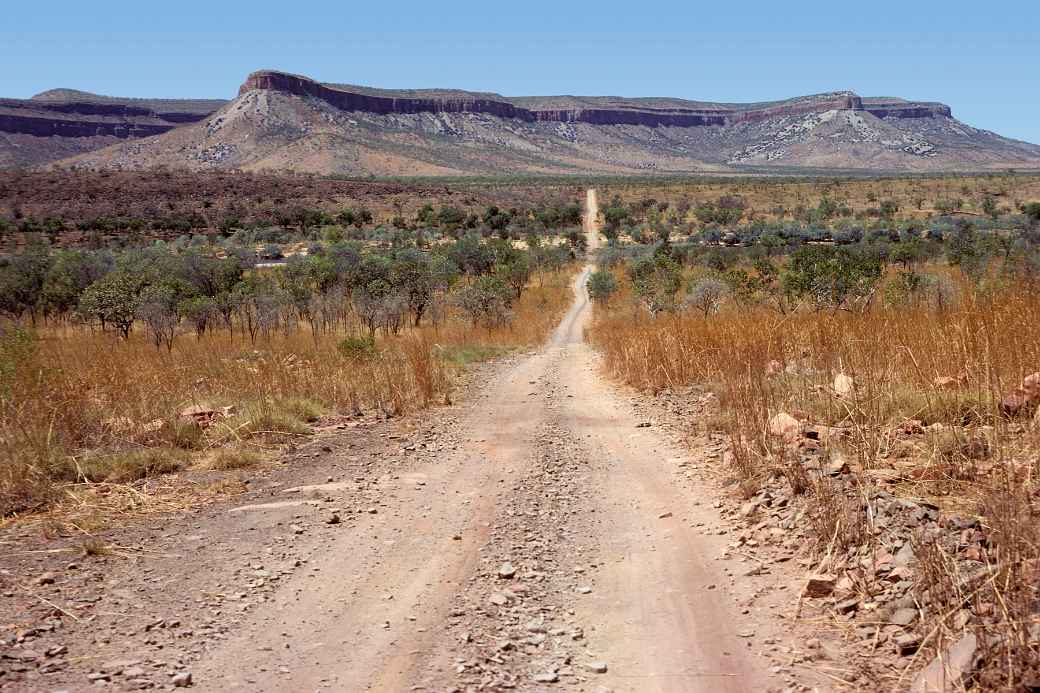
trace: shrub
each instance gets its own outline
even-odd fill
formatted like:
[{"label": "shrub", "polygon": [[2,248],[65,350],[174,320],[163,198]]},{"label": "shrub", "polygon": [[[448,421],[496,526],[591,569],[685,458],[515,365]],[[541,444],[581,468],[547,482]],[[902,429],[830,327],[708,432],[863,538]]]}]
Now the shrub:
[{"label": "shrub", "polygon": [[609,303],[610,299],[616,292],[618,288],[616,279],[611,272],[604,270],[598,270],[589,277],[588,284],[588,290],[590,298],[595,302],[602,305]]},{"label": "shrub", "polygon": [[376,347],[374,337],[370,335],[356,336],[346,337],[337,344],[337,350],[345,357],[350,360],[355,361],[365,360],[373,357],[376,353]]}]

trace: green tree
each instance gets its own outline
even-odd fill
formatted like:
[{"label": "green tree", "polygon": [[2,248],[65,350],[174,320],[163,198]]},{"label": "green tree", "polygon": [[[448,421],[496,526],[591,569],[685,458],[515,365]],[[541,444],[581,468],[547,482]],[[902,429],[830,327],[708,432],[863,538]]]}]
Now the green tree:
[{"label": "green tree", "polygon": [[45,312],[62,316],[75,309],[82,294],[88,286],[102,277],[110,270],[111,266],[109,259],[94,253],[77,250],[58,250],[53,254],[52,261],[44,278],[41,296],[42,305]]},{"label": "green tree", "polygon": [[532,269],[530,261],[526,255],[520,255],[511,262],[501,266],[498,273],[502,280],[512,288],[516,299],[520,298],[532,275]]},{"label": "green tree", "polygon": [[137,312],[140,305],[140,294],[144,286],[142,279],[122,270],[116,270],[93,283],[83,292],[79,302],[79,312],[86,320],[96,320],[104,330],[109,324],[117,329],[124,338],[128,338],[137,316]]},{"label": "green tree", "polygon": [[458,288],[453,297],[455,305],[469,317],[474,326],[484,326],[489,332],[495,327],[507,324],[512,318],[511,306],[512,302],[512,292],[500,278],[493,276],[482,276],[472,283]]},{"label": "green tree", "polygon": [[612,272],[605,270],[597,270],[590,275],[588,282],[588,290],[590,298],[596,303],[602,305],[607,305],[618,289],[617,281]]},{"label": "green tree", "polygon": [[847,247],[805,246],[792,254],[782,276],[784,290],[790,296],[810,299],[818,309],[826,307],[837,309],[847,308],[855,301],[868,302],[881,278],[883,268],[880,257],[876,254]]},{"label": "green tree", "polygon": [[634,293],[642,302],[652,315],[675,309],[675,297],[681,286],[681,267],[673,260],[665,254],[655,254],[630,263],[628,271]]}]

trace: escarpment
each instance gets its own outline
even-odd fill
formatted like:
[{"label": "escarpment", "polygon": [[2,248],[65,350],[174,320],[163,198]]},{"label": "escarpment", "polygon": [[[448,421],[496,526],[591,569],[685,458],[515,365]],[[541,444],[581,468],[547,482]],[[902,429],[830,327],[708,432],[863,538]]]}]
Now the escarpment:
[{"label": "escarpment", "polygon": [[849,90],[755,103],[721,103],[662,97],[574,96],[512,96],[454,89],[388,89],[330,83],[273,69],[250,73],[232,101],[121,99],[68,90],[52,90],[26,100],[0,100],[0,168],[47,165],[123,170],[151,168],[285,170],[336,175],[496,175],[504,173],[670,173],[890,171],[944,172],[1040,168],[1040,146],[1014,140],[957,121],[946,104],[887,97],[863,97]]},{"label": "escarpment", "polygon": [[166,133],[176,128],[201,121],[226,103],[222,100],[157,100],[105,97],[73,90],[52,90],[27,99],[0,99],[0,166],[32,166],[83,151],[90,151],[121,140],[150,137]]},{"label": "escarpment", "polygon": [[433,113],[475,113],[530,122],[586,123],[593,125],[627,125],[687,127],[731,125],[832,110],[868,111],[880,118],[917,118],[938,115],[950,116],[950,108],[942,104],[909,103],[896,99],[873,99],[867,108],[862,98],[852,92],[837,92],[762,104],[725,104],[703,103],[673,99],[626,99],[614,97],[511,97],[451,90],[385,90],[320,83],[309,78],[277,71],[263,70],[251,74],[240,88],[239,95],[256,90],[273,90],[295,95],[318,98],[342,110],[366,112],[379,115]]}]

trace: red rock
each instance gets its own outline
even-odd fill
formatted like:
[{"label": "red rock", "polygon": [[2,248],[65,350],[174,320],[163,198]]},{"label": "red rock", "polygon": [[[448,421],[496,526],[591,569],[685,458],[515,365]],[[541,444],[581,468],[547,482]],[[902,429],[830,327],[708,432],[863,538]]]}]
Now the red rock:
[{"label": "red rock", "polygon": [[808,578],[801,594],[806,597],[815,598],[825,597],[830,595],[834,592],[836,581],[833,575],[815,575]]}]

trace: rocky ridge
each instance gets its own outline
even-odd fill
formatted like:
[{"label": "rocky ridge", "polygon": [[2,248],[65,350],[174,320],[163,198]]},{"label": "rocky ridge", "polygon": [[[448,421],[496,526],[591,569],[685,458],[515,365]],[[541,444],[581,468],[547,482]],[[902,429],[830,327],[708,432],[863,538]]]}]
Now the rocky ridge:
[{"label": "rocky ridge", "polygon": [[0,167],[29,166],[83,151],[89,151],[121,140],[141,138],[162,134],[180,126],[200,121],[225,104],[223,100],[185,100],[139,99],[108,97],[72,90],[58,89],[41,93],[29,99],[0,99]]},{"label": "rocky ridge", "polygon": [[252,73],[240,87],[239,96],[254,90],[275,90],[303,97],[319,98],[342,110],[367,112],[381,115],[428,113],[478,113],[530,122],[587,123],[597,125],[639,125],[649,127],[671,126],[677,127],[724,126],[832,110],[865,111],[879,118],[913,118],[952,117],[949,106],[937,103],[913,103],[895,99],[864,99],[851,92],[837,92],[802,97],[779,102],[756,104],[701,103],[675,99],[627,99],[612,97],[525,97],[512,99],[498,95],[458,91],[415,90],[397,91],[324,84],[308,78],[276,71],[265,70]]}]

